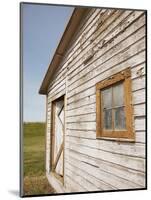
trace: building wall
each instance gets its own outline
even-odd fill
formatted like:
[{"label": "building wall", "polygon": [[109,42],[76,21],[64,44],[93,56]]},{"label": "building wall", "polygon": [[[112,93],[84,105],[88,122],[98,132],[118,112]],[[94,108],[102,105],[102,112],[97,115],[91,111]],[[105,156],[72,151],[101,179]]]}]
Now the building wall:
[{"label": "building wall", "polygon": [[[66,93],[66,120],[65,143],[65,183],[66,191],[73,192],[83,191],[106,190],[120,189],[139,188],[145,187],[145,33],[145,15],[143,11],[132,11],[104,9],[92,9],[86,16],[81,23],[64,57],[60,66],[57,70],[49,86],[48,97],[47,124],[46,165],[46,169],[49,174],[50,153],[51,101]],[[128,67],[131,67],[132,79],[132,102],[134,109],[134,115],[135,143],[104,140],[96,140],[96,91],[95,84],[120,71]],[[94,57],[84,64],[84,60],[89,57],[90,53],[94,53]]]}]

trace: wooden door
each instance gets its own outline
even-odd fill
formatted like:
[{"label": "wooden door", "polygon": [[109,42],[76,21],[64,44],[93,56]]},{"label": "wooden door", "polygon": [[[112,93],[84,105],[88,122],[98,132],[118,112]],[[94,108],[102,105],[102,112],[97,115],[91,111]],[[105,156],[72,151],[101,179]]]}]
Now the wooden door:
[{"label": "wooden door", "polygon": [[51,153],[54,154],[50,157],[52,157],[52,171],[56,173],[56,175],[57,175],[63,178],[64,164],[64,128],[64,97],[61,98],[57,100],[53,103],[53,120],[52,124],[53,128],[52,148],[52,149]]}]

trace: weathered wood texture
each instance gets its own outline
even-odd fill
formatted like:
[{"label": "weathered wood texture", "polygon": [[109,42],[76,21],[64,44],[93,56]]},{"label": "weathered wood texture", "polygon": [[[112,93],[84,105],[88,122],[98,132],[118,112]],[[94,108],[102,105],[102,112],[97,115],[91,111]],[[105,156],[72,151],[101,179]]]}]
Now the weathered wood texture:
[{"label": "weathered wood texture", "polygon": [[[51,119],[51,102],[66,93],[66,114],[65,148],[65,158],[64,183],[67,191],[74,192],[83,191],[140,188],[145,187],[145,145],[146,140],[145,135],[145,80],[145,27],[145,13],[142,11],[133,11],[104,9],[92,9],[82,21],[69,46],[60,65],[57,69],[50,83],[48,91],[47,120],[46,164],[46,169],[49,174],[50,170],[50,141]],[[133,125],[135,130],[135,143],[125,142],[119,142],[108,140],[100,140],[96,139],[96,91],[95,84],[120,71],[129,67],[131,68],[132,88],[133,121]],[[89,55],[93,55],[88,61],[84,64]]]}]

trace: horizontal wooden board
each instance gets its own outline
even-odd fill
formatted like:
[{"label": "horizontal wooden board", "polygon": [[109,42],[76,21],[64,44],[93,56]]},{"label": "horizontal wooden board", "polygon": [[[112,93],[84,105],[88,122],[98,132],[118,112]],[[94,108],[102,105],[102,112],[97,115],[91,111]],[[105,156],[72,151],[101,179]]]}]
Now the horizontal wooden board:
[{"label": "horizontal wooden board", "polygon": [[77,100],[77,101],[72,102],[74,103],[68,103],[67,106],[67,110],[70,110],[82,107],[83,106],[85,106],[96,102],[96,95],[94,94],[95,95],[88,96],[82,99]]},{"label": "horizontal wooden board", "polygon": [[140,64],[136,66],[131,69],[132,77],[132,79],[139,78],[143,78],[141,77],[145,76],[146,72],[146,64],[147,63],[144,62],[140,63]]},{"label": "horizontal wooden board", "polygon": [[[87,73],[91,75],[91,78],[86,76],[84,77],[86,78],[82,79],[79,80],[79,76],[76,77],[79,81],[76,82],[80,85],[81,85],[79,88],[79,86],[75,89],[76,88],[72,88],[72,90],[70,85],[69,88],[70,92],[68,94],[68,98],[70,94],[70,98],[71,97],[77,93],[78,93],[83,90],[86,84],[88,86],[86,87],[91,87],[101,80],[105,79],[104,78],[104,76],[100,76],[104,73],[103,72],[108,70],[108,74],[110,71],[110,73],[108,76],[108,77],[112,75],[113,75],[111,70],[110,69],[114,66],[118,65],[118,63],[122,62],[129,57],[131,57],[128,55],[133,55],[137,54],[137,53],[145,48],[145,43],[144,39],[141,40],[136,43],[136,44],[125,50],[120,53],[113,58],[110,59],[106,62],[104,63],[103,61],[103,65],[99,60],[99,67],[95,68],[94,67],[92,72],[90,71]],[[95,62],[94,66],[98,65]],[[85,82],[86,80],[88,81],[89,79],[89,82]],[[86,83],[83,86],[82,83],[84,83]],[[85,71],[88,69],[86,68],[84,71]],[[80,75],[81,77],[81,72]],[[82,73],[83,75],[83,72]]]},{"label": "horizontal wooden board", "polygon": [[141,89],[143,90],[136,91],[132,93],[132,98],[133,104],[138,104],[147,102],[146,101],[146,94],[145,89]]},{"label": "horizontal wooden board", "polygon": [[[113,51],[112,48],[116,45],[121,44],[119,43],[125,39],[123,38],[126,38],[141,27],[143,26],[145,22],[144,21],[144,17],[142,17],[140,21],[138,20],[137,24],[134,24],[133,27],[134,29],[131,28],[127,30],[124,32],[121,31],[121,35],[117,35],[119,36],[115,38],[114,42],[110,43],[99,50],[95,56],[96,58],[100,58],[102,56],[100,55],[108,54],[108,51]],[[89,52],[87,51],[93,47],[89,46],[87,50],[86,51],[86,52],[83,51],[81,55],[80,53],[80,58],[78,55],[77,60],[79,62],[74,61],[70,67],[69,76],[70,74],[70,80],[73,76],[73,79],[69,81],[75,82],[74,81],[74,77],[76,73],[77,75],[81,70],[85,68],[85,67],[83,64],[79,69],[78,65],[79,67],[82,63],[81,64],[81,59],[84,55],[84,53]],[[90,65],[95,61],[90,61],[89,64]],[[101,35],[100,37],[100,41],[102,41]],[[98,46],[98,41],[97,44]]]},{"label": "horizontal wooden board", "polygon": [[[82,122],[95,121],[96,119],[96,103],[92,103],[94,104],[90,104],[80,107],[74,109],[69,111],[65,111],[69,114],[71,115],[67,116],[66,122],[68,123],[73,122]],[[133,104],[133,108],[134,112],[133,113],[134,117],[136,117],[145,116],[146,114],[146,107],[145,103],[141,103],[139,104]],[[88,107],[88,111],[87,109]]]},{"label": "horizontal wooden board", "polygon": [[79,122],[75,123],[68,123],[66,127],[68,128],[66,129],[70,129],[83,130],[81,129],[88,130],[95,130],[96,128],[96,122]]},{"label": "horizontal wooden board", "polygon": [[[105,171],[102,169],[100,170],[99,168],[89,164],[85,162],[81,162],[75,159],[73,159],[70,155],[69,161],[67,161],[71,163],[75,166],[76,166],[81,169],[87,171],[91,172],[92,175],[99,178],[101,180],[102,180],[107,183],[111,185],[117,187],[115,188],[121,189],[140,188],[141,186],[137,184],[126,180],[126,179],[118,177],[118,175],[114,175]],[[74,176],[74,171],[73,173],[73,178]]]},{"label": "horizontal wooden board", "polygon": [[[79,167],[78,169],[78,167],[73,165],[71,161],[70,163],[70,158],[68,162],[66,159],[67,163],[67,167],[66,171],[68,174],[68,169],[70,169],[70,171],[75,172],[77,172],[79,176],[83,177],[90,182],[93,183],[93,187],[94,189],[92,190],[92,188],[89,188],[90,191],[97,191],[97,190],[101,191],[102,190],[113,190],[118,189],[114,186],[111,186],[111,185],[104,182],[105,181],[100,180],[94,176],[90,172],[83,170]],[[95,189],[94,187],[95,186]]]},{"label": "horizontal wooden board", "polygon": [[[140,29],[132,35],[127,38],[121,42],[116,45],[115,44],[113,45],[110,44],[110,48],[108,47],[108,51],[105,52],[105,50],[107,47],[103,47],[105,48],[99,50],[95,55],[93,60],[91,61],[90,62],[87,67],[89,66],[90,69],[92,63],[95,63],[96,68],[97,66],[98,61],[100,64],[104,63],[108,60],[112,58],[113,59],[112,57],[114,57],[123,50],[131,46],[131,45],[136,43],[136,41],[137,41],[145,35],[145,30],[143,26],[141,29]],[[81,62],[82,66],[80,68],[76,62],[75,66],[77,67],[72,76],[69,76],[70,84],[73,84],[77,78],[79,79],[82,75],[80,73],[80,77],[77,77],[75,76],[78,74],[77,72],[85,68],[84,67],[84,66]],[[72,86],[71,89],[71,90],[76,87],[74,86]]]},{"label": "horizontal wooden board", "polygon": [[91,104],[84,106],[74,109],[70,110],[67,110],[67,114],[66,112],[67,116],[68,118],[68,116],[81,115],[91,113],[97,112],[96,111],[96,104],[94,103],[92,104]]},{"label": "horizontal wooden board", "polygon": [[[74,46],[76,47],[72,49],[71,55],[71,59],[74,60],[87,46],[92,44],[91,37],[96,31],[98,25],[97,18],[98,17],[100,18],[100,16],[97,16],[94,20],[93,22],[93,26],[90,25],[89,28],[89,30],[85,31],[83,31],[79,40],[78,42],[77,40],[77,45]],[[102,22],[103,21],[101,28],[104,29],[100,31],[103,31],[107,26],[109,22],[114,21],[115,16],[117,18],[119,15],[116,14],[124,12],[119,10],[118,11],[108,10],[102,10],[100,14],[102,18]],[[107,21],[106,19],[110,19],[108,18],[112,19]],[[107,23],[105,23],[106,21]]]},{"label": "horizontal wooden board", "polygon": [[[67,137],[71,137],[75,138],[73,137],[81,138],[92,139],[96,140],[96,131],[92,131],[78,130],[68,129],[66,132],[66,140],[67,138]],[[145,139],[146,134],[145,131],[135,131],[135,142],[138,143],[145,143],[146,137]]]},{"label": "horizontal wooden board", "polygon": [[[101,38],[103,42],[105,36],[110,32],[114,30],[116,21],[115,23],[114,20],[118,18],[119,23],[129,15],[131,11],[126,12],[120,17],[119,17],[122,12],[123,11],[116,11],[118,12],[114,12],[114,14],[109,17],[111,18],[108,18],[107,23],[103,23],[101,27],[101,29],[97,30],[97,31],[95,34],[96,27],[94,27],[86,34],[88,35],[87,38],[83,44],[81,44],[82,46],[82,53],[80,48],[77,49],[76,47],[73,51],[74,54],[73,59],[72,66],[76,64],[74,63],[78,60],[75,58],[79,57],[79,61],[81,61],[81,60],[86,53],[88,48],[93,48],[96,43],[98,43],[98,41],[96,41],[96,38]],[[71,74],[73,71],[72,67],[70,71]],[[118,22],[117,23],[118,25]]]},{"label": "horizontal wooden board", "polygon": [[138,77],[132,80],[132,91],[140,90],[141,89],[145,89],[146,87],[146,81],[145,76],[140,76],[142,77]]},{"label": "horizontal wooden board", "polygon": [[61,82],[59,80],[58,84],[56,81],[57,84],[53,87],[50,87],[49,89],[50,91],[49,90],[50,94],[49,96],[50,96],[57,91],[59,91],[60,87],[61,88],[64,84],[65,86],[66,80],[64,76]]},{"label": "horizontal wooden board", "polygon": [[97,188],[93,183],[86,179],[85,178],[84,173],[82,177],[79,171],[81,170],[77,170],[79,169],[77,167],[76,171],[70,170],[72,169],[68,166],[70,165],[66,165],[66,169],[64,170],[66,170],[66,174],[69,176],[75,181],[79,184],[83,186],[85,189],[85,191],[96,191],[101,189],[99,188]]},{"label": "horizontal wooden board", "polygon": [[58,89],[54,90],[54,91],[49,93],[48,101],[52,101],[52,99],[55,99],[55,95],[56,96],[63,91],[65,91],[66,87],[65,81],[63,81],[63,82]]},{"label": "horizontal wooden board", "polygon": [[146,104],[144,103],[140,104],[138,104],[134,106],[133,105],[134,111],[134,117],[141,116],[145,116],[146,114]]},{"label": "horizontal wooden board", "polygon": [[[66,122],[66,123],[70,123],[83,122],[91,122],[96,120],[96,112],[91,111],[93,112],[92,113],[88,113],[80,115],[67,117]],[[88,107],[84,107],[86,111],[86,109]]]},{"label": "horizontal wooden board", "polygon": [[81,33],[84,33],[84,31],[89,31],[90,27],[91,29],[90,25],[93,26],[94,20],[95,19],[99,16],[100,12],[104,11],[104,8],[102,11],[99,9],[97,9],[93,11],[91,10],[88,14],[82,21],[82,22],[79,27],[72,41],[69,46],[67,51],[62,61],[61,62],[60,67],[58,67],[54,75],[54,77],[49,86],[51,88],[53,83],[55,86],[55,82],[60,80],[61,79],[66,75],[68,63],[71,62],[71,55],[69,54],[73,54],[73,50],[74,46],[78,43],[81,37]]},{"label": "horizontal wooden board", "polygon": [[66,60],[70,59],[71,57],[80,46],[79,43],[81,44],[82,39],[83,39],[87,32],[88,33],[94,25],[95,26],[96,26],[96,22],[99,20],[100,16],[101,15],[106,12],[106,9],[97,9],[93,12],[94,11],[90,11],[89,16],[88,15],[83,19],[76,32],[70,44],[68,51],[66,52],[65,59]]},{"label": "horizontal wooden board", "polygon": [[145,158],[145,145],[140,143],[136,143],[122,142],[113,141],[101,140],[97,139],[95,140],[83,138],[68,137],[65,141],[70,143],[70,142],[74,144],[78,144],[80,146],[84,146],[96,149],[99,149],[105,151],[122,155],[134,156],[135,157]]},{"label": "horizontal wooden board", "polygon": [[[114,66],[109,70],[101,72],[101,74],[99,74],[99,71],[97,76],[98,78],[99,79],[95,81],[98,82],[105,79],[106,78],[111,76],[111,75],[116,73],[119,72],[119,67],[120,65],[120,70],[123,70],[129,66],[131,66],[131,67],[136,65],[141,62],[144,61],[145,57],[145,52],[142,52],[141,50],[141,52],[132,57],[125,61],[115,66]],[[73,102],[81,99],[82,98],[93,95],[94,94],[95,94],[95,88],[90,88],[86,90],[90,90],[88,92],[86,91],[87,92],[78,93],[78,94],[71,97],[70,98],[68,93],[68,103],[72,103]],[[92,77],[92,73],[88,71],[90,78]],[[100,67],[99,69],[101,69]],[[94,92],[92,92],[93,90]],[[83,78],[82,79],[83,81]],[[87,93],[87,96],[86,94]]]},{"label": "horizontal wooden board", "polygon": [[[135,183],[141,185],[139,186],[144,186],[145,184],[145,175],[144,173],[129,169],[112,163],[103,161],[103,160],[96,159],[89,156],[84,155],[82,154],[78,154],[75,152],[71,151],[70,154],[69,160],[69,164],[71,163],[72,165],[72,161],[70,161],[70,158],[74,160],[76,160],[81,163],[81,162],[84,163],[88,164],[92,166],[96,166],[96,168],[97,168],[104,171],[108,173],[108,176],[110,176],[110,174],[117,176],[122,179],[126,179],[127,181]],[[96,180],[95,175],[94,177],[93,172],[91,173],[90,171],[86,170],[81,170],[81,176],[84,176],[82,175],[85,171],[88,175],[89,173],[91,176],[90,180]],[[105,185],[108,187],[111,185]],[[81,169],[80,166],[79,164],[79,169]],[[99,186],[99,182],[98,185],[96,186]],[[74,166],[77,167],[77,166],[78,165]],[[99,181],[98,177],[97,178]],[[103,189],[105,189],[104,187]],[[116,185],[115,186],[116,188]]]},{"label": "horizontal wooden board", "polygon": [[86,192],[86,188],[83,187],[83,186],[76,182],[76,180],[72,179],[73,178],[67,175],[69,174],[66,174],[66,183],[65,181],[66,185],[66,191],[69,192]]},{"label": "horizontal wooden board", "polygon": [[68,129],[66,133],[66,137],[67,135],[66,140],[67,138],[67,137],[71,136],[76,137],[85,138],[96,139],[96,132],[94,131],[88,131],[88,132],[80,130],[74,130],[70,129],[72,130]]},{"label": "horizontal wooden board", "polygon": [[[60,78],[58,73],[56,77],[58,81]],[[67,59],[64,65],[68,66],[66,65],[68,64],[69,66]],[[135,29],[137,29],[137,25],[134,24]],[[74,53],[78,51],[76,49],[75,52],[73,51],[72,50],[73,54],[76,54]],[[140,21],[138,19],[139,23],[137,23],[141,25]],[[62,66],[62,69],[66,68],[64,67],[66,66]],[[130,30],[132,30],[131,28]],[[135,31],[134,29],[133,31]],[[69,62],[71,62],[70,60]],[[136,22],[137,22],[137,21],[136,20]],[[115,43],[115,42],[114,41],[114,43]],[[74,65],[75,65],[75,64],[74,63]],[[54,76],[55,76],[55,75],[54,74]]]},{"label": "horizontal wooden board", "polygon": [[[89,122],[81,122],[67,123],[66,128],[67,126],[67,129],[82,130],[88,131],[91,130],[89,131],[94,130],[95,132],[96,128],[96,121],[91,122],[93,121]],[[138,117],[134,118],[134,126],[136,127],[134,127],[136,131],[139,130],[143,131],[147,130],[145,128],[145,117],[139,117],[137,118]]]},{"label": "horizontal wooden board", "polygon": [[145,131],[146,129],[146,122],[145,124],[146,120],[145,117],[139,117],[135,119],[135,130],[137,131],[138,130]]},{"label": "horizontal wooden board", "polygon": [[128,156],[126,156],[118,154],[112,154],[114,153],[104,151],[97,149],[87,147],[78,145],[76,145],[70,142],[69,147],[69,153],[72,149],[72,151],[77,151],[75,152],[83,154],[89,156],[90,156],[94,158],[99,159],[106,161],[111,161],[109,162],[114,163],[118,165],[119,165],[135,170],[142,172],[145,172],[145,162],[144,158],[139,158]]}]

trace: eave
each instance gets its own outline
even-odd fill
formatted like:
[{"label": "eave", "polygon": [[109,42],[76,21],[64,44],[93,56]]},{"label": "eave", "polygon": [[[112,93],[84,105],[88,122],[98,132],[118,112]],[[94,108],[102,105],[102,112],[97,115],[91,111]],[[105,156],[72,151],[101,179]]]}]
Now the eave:
[{"label": "eave", "polygon": [[80,8],[75,8],[67,26],[63,34],[58,46],[50,63],[48,69],[42,82],[41,86],[39,90],[39,94],[42,94],[46,95],[47,93],[48,88],[51,81],[53,75],[57,67],[58,67],[71,40],[79,25],[82,18],[88,9],[89,8],[82,8],[78,7]]}]

